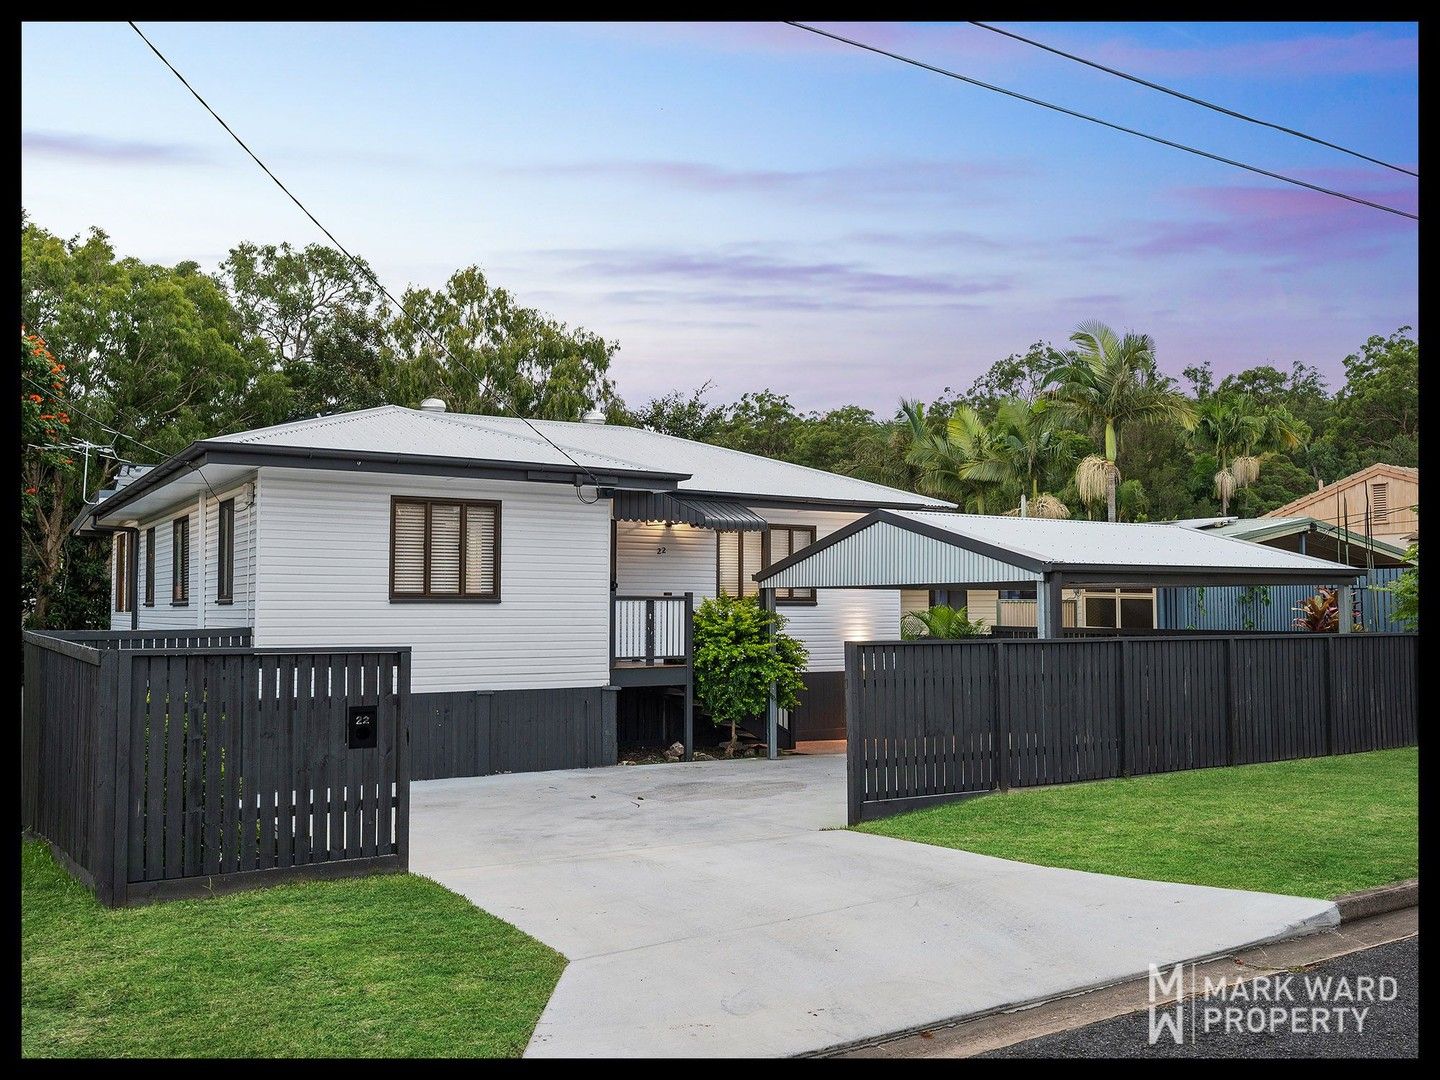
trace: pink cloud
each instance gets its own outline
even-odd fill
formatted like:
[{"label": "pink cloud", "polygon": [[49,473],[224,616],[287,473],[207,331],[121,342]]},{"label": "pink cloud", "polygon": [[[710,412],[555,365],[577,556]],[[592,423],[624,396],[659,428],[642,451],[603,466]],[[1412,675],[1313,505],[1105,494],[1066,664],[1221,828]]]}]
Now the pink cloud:
[{"label": "pink cloud", "polygon": [[1139,74],[1171,78],[1177,75],[1213,76],[1218,72],[1250,76],[1335,74],[1380,74],[1411,71],[1418,67],[1418,39],[1413,36],[1400,37],[1367,30],[1345,35],[1310,34],[1287,39],[1200,45],[1181,48],[1161,48],[1119,38],[1098,44],[1068,46],[1069,51]]},{"label": "pink cloud", "polygon": [[[1212,186],[1180,189],[1173,193],[1190,208],[1183,218],[1158,224],[1133,248],[1139,255],[1170,256],[1212,251],[1234,254],[1256,254],[1309,261],[1319,258],[1385,250],[1395,240],[1415,236],[1415,222],[1306,190],[1275,186]],[[1376,201],[1414,210],[1414,193],[1400,189],[1374,192]]]}]

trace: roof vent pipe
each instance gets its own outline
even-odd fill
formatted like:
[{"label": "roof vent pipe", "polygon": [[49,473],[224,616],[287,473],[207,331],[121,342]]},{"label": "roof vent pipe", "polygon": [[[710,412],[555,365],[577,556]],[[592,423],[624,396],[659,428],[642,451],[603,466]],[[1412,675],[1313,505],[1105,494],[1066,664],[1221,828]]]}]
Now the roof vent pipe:
[{"label": "roof vent pipe", "polygon": [[591,409],[582,416],[582,422],[589,424],[603,425],[606,421],[604,412],[598,409]]},{"label": "roof vent pipe", "polygon": [[446,402],[442,399],[431,397],[421,402],[419,407],[421,411],[443,413],[447,411],[447,407]]}]

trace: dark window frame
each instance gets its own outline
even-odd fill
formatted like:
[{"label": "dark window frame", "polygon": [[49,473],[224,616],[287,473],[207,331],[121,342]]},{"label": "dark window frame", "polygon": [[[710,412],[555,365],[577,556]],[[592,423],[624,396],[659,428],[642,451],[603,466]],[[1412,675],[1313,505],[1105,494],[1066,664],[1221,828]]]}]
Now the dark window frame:
[{"label": "dark window frame", "polygon": [[144,600],[144,606],[152,609],[155,605],[155,544],[156,530],[154,526],[149,526],[144,533],[145,557],[145,570],[146,576]]},{"label": "dark window frame", "polygon": [[[774,532],[784,530],[790,534],[790,553],[793,554],[815,543],[817,539],[817,529],[815,525],[771,523],[763,535],[762,544],[762,564],[767,568],[772,564],[771,551],[771,537]],[[813,607],[818,605],[818,590],[811,588],[782,588],[775,590],[775,602],[777,606]],[[796,547],[796,534],[807,534],[809,540],[803,545]],[[808,593],[808,596],[796,596],[797,593]]]},{"label": "dark window frame", "polygon": [[128,613],[132,611],[134,598],[131,594],[131,561],[133,557],[130,531],[120,530],[115,533],[113,564],[115,588],[114,594],[115,612],[120,613]]},{"label": "dark window frame", "polygon": [[175,518],[172,523],[172,548],[171,552],[172,586],[171,607],[184,607],[189,605],[190,551],[190,515]]},{"label": "dark window frame", "polygon": [[[389,562],[389,598],[392,603],[443,603],[448,602],[471,603],[500,603],[502,598],[502,503],[497,500],[488,500],[392,496],[390,514]],[[463,591],[456,593],[433,593],[430,589],[431,555],[431,508],[436,505],[459,507],[459,588]],[[424,592],[397,592],[395,587],[397,510],[400,505],[424,505],[425,511],[424,546],[423,558]],[[494,578],[492,591],[485,593],[464,593],[466,577],[466,558],[469,508],[484,508],[494,510]]]},{"label": "dark window frame", "polygon": [[231,497],[219,503],[217,509],[217,552],[216,603],[222,605],[234,604],[235,508],[235,499]]},{"label": "dark window frame", "polygon": [[[732,530],[717,531],[716,564],[716,595],[746,596],[744,589],[746,576],[744,532]],[[795,546],[796,533],[805,535],[809,538],[802,547],[807,547],[817,541],[817,528],[813,525],[778,523],[769,525],[761,534],[760,563],[751,573],[768,568],[773,562],[771,555],[771,536],[774,531],[784,530],[790,533],[791,553],[801,549]],[[774,589],[776,606],[812,607],[818,605],[818,589]],[[737,536],[737,581],[727,584],[723,579],[721,546],[726,535]],[[733,593],[727,591],[728,584],[733,584],[738,591]],[[808,593],[809,597],[793,595],[796,593]]]}]

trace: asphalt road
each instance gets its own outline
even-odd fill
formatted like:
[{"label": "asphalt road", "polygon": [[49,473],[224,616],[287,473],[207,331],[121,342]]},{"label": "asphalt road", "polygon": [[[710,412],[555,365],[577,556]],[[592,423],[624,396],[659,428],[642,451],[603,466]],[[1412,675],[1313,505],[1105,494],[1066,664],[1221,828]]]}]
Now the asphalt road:
[{"label": "asphalt road", "polygon": [[[1397,996],[1392,1000],[1371,1003],[1361,1032],[1344,1034],[1296,1033],[1197,1031],[1195,1041],[1178,1044],[1164,1035],[1154,1046],[1149,1045],[1149,1018],[1146,1012],[1128,1015],[993,1051],[980,1056],[999,1058],[1277,1058],[1405,1058],[1419,1056],[1419,1009],[1418,936],[1350,954],[1303,970],[1305,975],[1342,977],[1391,976],[1396,980]],[[1304,995],[1299,979],[1293,981],[1295,1000],[1284,1005],[1308,1008],[1326,1004]],[[1331,1007],[1350,1003],[1330,1002]]]}]

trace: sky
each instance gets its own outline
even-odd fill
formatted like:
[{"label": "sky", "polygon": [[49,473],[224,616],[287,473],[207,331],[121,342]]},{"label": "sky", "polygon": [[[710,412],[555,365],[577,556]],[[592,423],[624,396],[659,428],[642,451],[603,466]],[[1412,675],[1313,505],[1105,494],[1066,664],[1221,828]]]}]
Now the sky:
[{"label": "sky", "polygon": [[[1418,323],[1418,223],[1145,142],[778,24],[414,24],[141,23],[147,35],[341,241],[368,260],[393,293],[410,284],[437,287],[456,269],[474,264],[521,301],[620,344],[611,374],[629,402],[713,382],[712,402],[768,387],[808,410],[858,403],[889,416],[898,400],[965,388],[995,361],[1041,340],[1061,344],[1082,319],[1150,333],[1166,372],[1209,360],[1220,375],[1260,363],[1312,363],[1337,384],[1345,357],[1369,337]],[[212,270],[237,242],[304,244],[324,240],[123,23],[26,23],[22,31],[22,200],[33,221],[66,237],[100,225],[122,254],[168,264],[191,259]],[[1020,34],[1418,171],[1418,29],[1413,23],[1003,23]],[[1123,124],[1415,212],[1415,178],[1194,106],[967,24],[821,23],[827,29]]]}]

